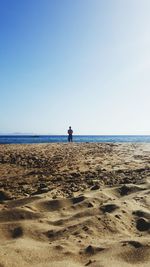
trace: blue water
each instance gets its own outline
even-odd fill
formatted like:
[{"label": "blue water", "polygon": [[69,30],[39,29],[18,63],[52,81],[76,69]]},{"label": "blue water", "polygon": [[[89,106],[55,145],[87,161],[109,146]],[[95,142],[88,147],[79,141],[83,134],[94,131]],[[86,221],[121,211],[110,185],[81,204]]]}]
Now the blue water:
[{"label": "blue water", "polygon": [[[61,135],[0,135],[0,144],[23,144],[42,143],[58,143],[56,142],[62,143],[67,142],[67,136]],[[99,143],[108,142],[120,142],[118,143],[127,142],[144,142],[149,143],[150,141],[150,135],[102,135],[76,135],[74,136],[73,137],[73,141],[76,142],[101,142]]]}]

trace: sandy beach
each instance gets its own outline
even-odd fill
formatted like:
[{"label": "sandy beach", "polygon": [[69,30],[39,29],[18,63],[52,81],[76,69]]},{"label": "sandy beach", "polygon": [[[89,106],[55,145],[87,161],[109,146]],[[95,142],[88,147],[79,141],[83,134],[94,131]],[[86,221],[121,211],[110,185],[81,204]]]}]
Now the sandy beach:
[{"label": "sandy beach", "polygon": [[80,267],[84,266],[97,267],[129,267],[133,266],[150,267],[150,144],[108,143],[58,143],[53,144],[11,145],[0,145],[0,267],[26,267],[30,266],[43,267]]}]

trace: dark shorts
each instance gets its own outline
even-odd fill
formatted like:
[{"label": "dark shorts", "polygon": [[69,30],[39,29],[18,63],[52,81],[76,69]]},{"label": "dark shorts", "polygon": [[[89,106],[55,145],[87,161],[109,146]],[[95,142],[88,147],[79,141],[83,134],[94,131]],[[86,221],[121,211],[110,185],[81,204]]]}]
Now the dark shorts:
[{"label": "dark shorts", "polygon": [[72,142],[72,135],[68,135],[68,142]]}]

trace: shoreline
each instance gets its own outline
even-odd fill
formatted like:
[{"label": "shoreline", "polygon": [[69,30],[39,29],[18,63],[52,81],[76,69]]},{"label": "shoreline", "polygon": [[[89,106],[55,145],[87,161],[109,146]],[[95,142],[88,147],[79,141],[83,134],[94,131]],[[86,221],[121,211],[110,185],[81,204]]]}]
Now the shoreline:
[{"label": "shoreline", "polygon": [[[127,142],[134,143],[150,143],[150,135],[73,135],[73,141],[76,143],[107,143],[129,143]],[[67,143],[68,139],[68,135],[33,135],[9,135],[7,136],[4,135],[0,136],[0,143],[3,144],[34,144],[43,143],[41,144],[48,143]]]}]

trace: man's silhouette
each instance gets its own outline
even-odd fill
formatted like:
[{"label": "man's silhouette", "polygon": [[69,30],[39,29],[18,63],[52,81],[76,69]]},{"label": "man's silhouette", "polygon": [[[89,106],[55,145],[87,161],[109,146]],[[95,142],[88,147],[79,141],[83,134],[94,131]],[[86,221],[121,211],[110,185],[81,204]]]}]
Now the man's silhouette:
[{"label": "man's silhouette", "polygon": [[71,129],[71,125],[68,130],[68,142],[72,142],[72,138],[73,130]]}]

